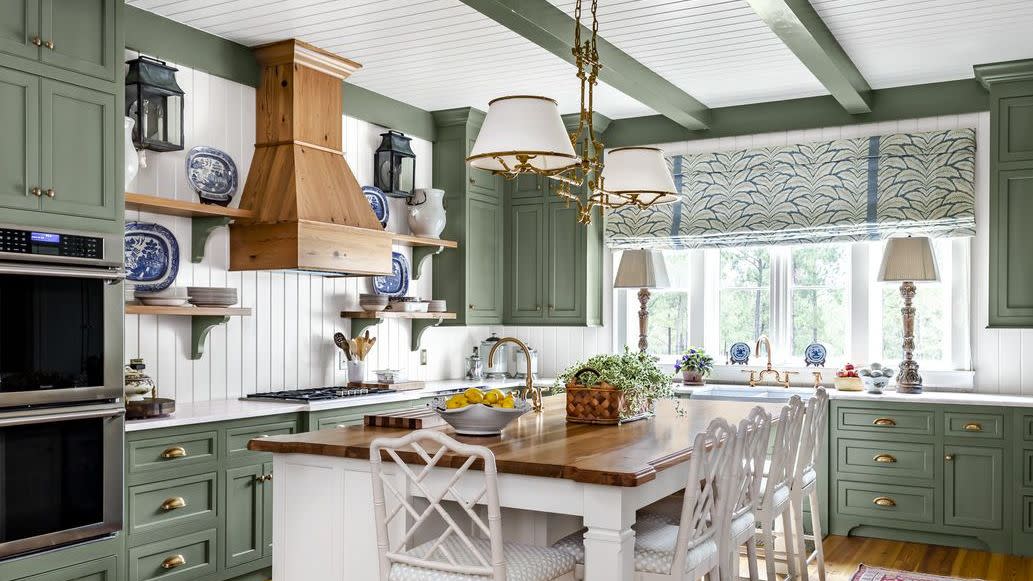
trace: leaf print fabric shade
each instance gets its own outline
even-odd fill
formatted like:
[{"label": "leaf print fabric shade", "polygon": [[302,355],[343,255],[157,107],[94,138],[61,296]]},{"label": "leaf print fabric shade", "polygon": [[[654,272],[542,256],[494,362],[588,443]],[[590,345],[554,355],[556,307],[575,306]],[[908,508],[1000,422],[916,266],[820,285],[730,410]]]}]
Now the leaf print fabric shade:
[{"label": "leaf print fabric shade", "polygon": [[605,236],[610,247],[663,249],[878,240],[902,233],[940,237],[973,236],[975,232],[975,132],[971,128],[921,133],[908,133],[725,152],[673,156],[673,172],[680,200],[673,204],[645,209],[625,208],[608,213]]}]

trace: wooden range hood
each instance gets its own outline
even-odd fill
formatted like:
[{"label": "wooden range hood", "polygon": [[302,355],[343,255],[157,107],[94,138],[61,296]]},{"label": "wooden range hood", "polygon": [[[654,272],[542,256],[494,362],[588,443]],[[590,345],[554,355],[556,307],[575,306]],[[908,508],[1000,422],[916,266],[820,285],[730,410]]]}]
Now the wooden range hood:
[{"label": "wooden range hood", "polygon": [[253,211],[255,219],[230,225],[230,270],[297,270],[361,276],[391,273],[391,235],[383,230],[342,154],[342,81],[361,65],[295,39],[255,47],[256,57],[263,69],[257,94],[255,151],[239,207]]}]

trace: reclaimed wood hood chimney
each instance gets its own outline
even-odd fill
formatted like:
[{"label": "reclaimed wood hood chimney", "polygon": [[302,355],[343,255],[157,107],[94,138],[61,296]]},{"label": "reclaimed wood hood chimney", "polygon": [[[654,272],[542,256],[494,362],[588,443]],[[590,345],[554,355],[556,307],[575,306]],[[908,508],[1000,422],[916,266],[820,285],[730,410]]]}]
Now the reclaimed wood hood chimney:
[{"label": "reclaimed wood hood chimney", "polygon": [[262,68],[261,83],[257,91],[255,151],[239,207],[253,211],[255,219],[230,225],[230,270],[270,270],[287,269],[360,276],[391,273],[391,235],[383,230],[342,154],[342,81],[361,65],[293,38],[253,49]]}]

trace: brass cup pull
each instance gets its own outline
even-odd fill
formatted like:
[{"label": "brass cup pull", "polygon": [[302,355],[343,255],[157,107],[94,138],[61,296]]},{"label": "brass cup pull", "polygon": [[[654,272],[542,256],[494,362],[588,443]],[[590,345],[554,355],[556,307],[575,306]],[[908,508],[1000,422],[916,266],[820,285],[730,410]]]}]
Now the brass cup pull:
[{"label": "brass cup pull", "polygon": [[872,502],[876,505],[882,507],[896,507],[896,502],[891,498],[883,496],[874,498]]},{"label": "brass cup pull", "polygon": [[51,188],[46,190],[45,193],[48,197],[52,199],[56,197],[56,192],[55,190]]},{"label": "brass cup pull", "polygon": [[37,187],[34,187],[30,189],[30,193],[38,198],[42,196],[42,192],[41,188]]},{"label": "brass cup pull", "polygon": [[975,422],[971,422],[967,423],[963,426],[964,431],[973,432],[983,432],[982,424]]},{"label": "brass cup pull", "polygon": [[32,44],[37,47],[39,47],[43,45],[42,39],[38,36],[33,36],[31,39],[31,44]]},{"label": "brass cup pull", "polygon": [[173,459],[186,457],[188,455],[186,451],[183,447],[179,446],[175,446],[167,449],[162,452],[161,458],[166,459]]},{"label": "brass cup pull", "polygon": [[873,425],[880,426],[886,426],[891,427],[896,426],[896,422],[891,418],[886,418],[878,418],[873,421]]},{"label": "brass cup pull", "polygon": [[49,41],[44,42],[44,46],[49,49],[54,51],[55,47],[55,45],[52,40],[47,40]]},{"label": "brass cup pull", "polygon": [[165,512],[167,512],[178,509],[186,507],[187,503],[185,499],[181,497],[174,497],[166,499],[160,506],[160,509]]},{"label": "brass cup pull", "polygon": [[893,455],[889,454],[879,454],[873,457],[873,461],[879,463],[896,463],[897,459]]},{"label": "brass cup pull", "polygon": [[183,555],[177,554],[167,558],[162,561],[161,566],[162,568],[167,570],[176,568],[182,566],[186,564],[186,560]]}]

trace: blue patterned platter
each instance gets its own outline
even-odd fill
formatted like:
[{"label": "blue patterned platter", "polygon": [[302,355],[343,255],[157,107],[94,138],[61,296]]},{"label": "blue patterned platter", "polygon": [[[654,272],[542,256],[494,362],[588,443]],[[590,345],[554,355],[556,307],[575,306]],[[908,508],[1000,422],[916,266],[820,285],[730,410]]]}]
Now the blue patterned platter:
[{"label": "blue patterned platter", "polygon": [[388,276],[379,276],[373,277],[373,288],[376,294],[394,297],[406,296],[409,286],[409,266],[406,258],[403,254],[396,252],[392,252],[392,275]]},{"label": "blue patterned platter", "polygon": [[386,227],[389,217],[390,212],[386,196],[380,188],[373,186],[363,186],[362,190],[373,211],[375,216],[382,226]]},{"label": "blue patterned platter", "polygon": [[238,185],[238,175],[236,166],[229,154],[214,147],[198,146],[190,150],[186,159],[186,166],[187,178],[193,188],[197,193],[202,203],[215,204],[225,206],[229,204],[236,192]]},{"label": "blue patterned platter", "polygon": [[812,343],[806,347],[804,353],[805,365],[809,366],[811,365],[821,367],[825,366],[827,354],[827,350],[825,346],[819,343]]},{"label": "blue patterned platter", "polygon": [[729,349],[729,362],[732,364],[739,364],[744,365],[748,364],[751,353],[751,349],[747,343],[743,342],[736,342],[731,345]]},{"label": "blue patterned platter", "polygon": [[172,232],[160,224],[143,222],[126,222],[125,227],[124,247],[126,276],[128,281],[135,282],[134,289],[147,292],[161,291],[172,285],[178,273],[179,261],[179,246]]}]

